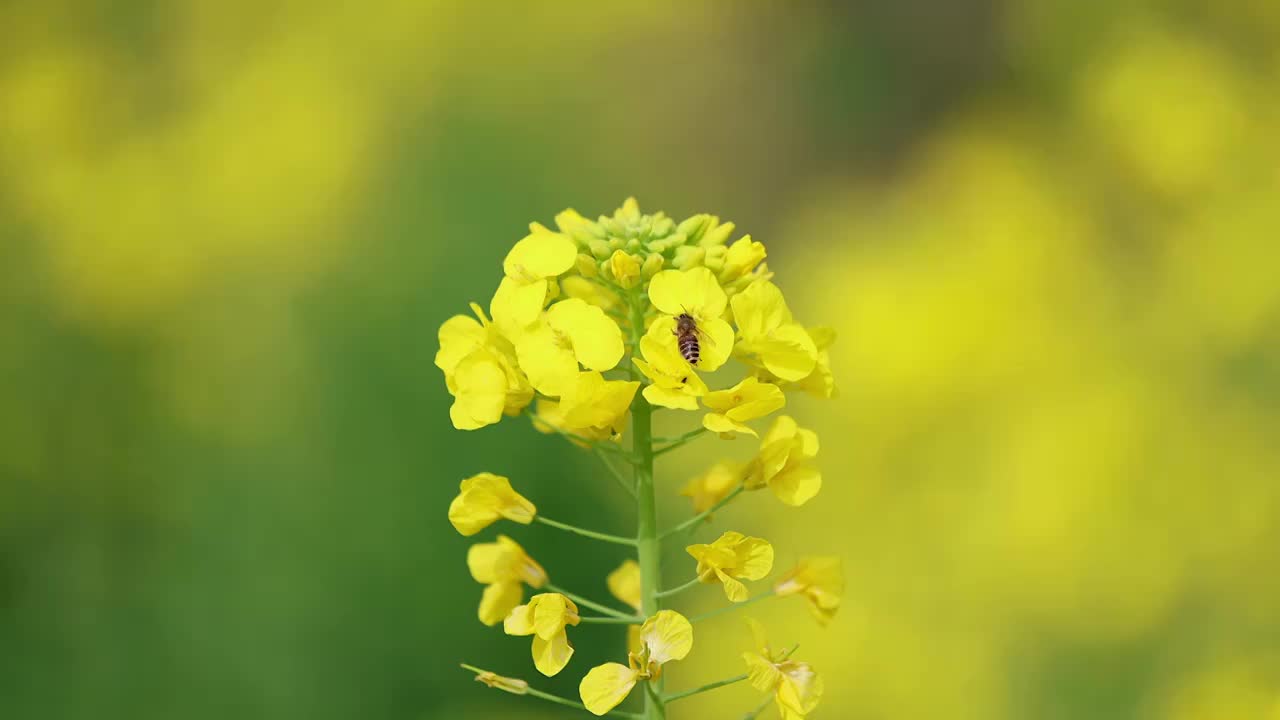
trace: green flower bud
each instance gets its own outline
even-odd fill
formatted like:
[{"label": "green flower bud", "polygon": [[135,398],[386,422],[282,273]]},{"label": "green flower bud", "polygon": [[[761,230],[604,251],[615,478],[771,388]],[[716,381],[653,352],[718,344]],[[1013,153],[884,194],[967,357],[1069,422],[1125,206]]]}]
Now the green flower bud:
[{"label": "green flower bud", "polygon": [[600,260],[606,259],[611,254],[613,249],[606,240],[594,238],[589,241],[589,248],[592,255],[596,258]]},{"label": "green flower bud", "polygon": [[673,265],[676,269],[687,270],[696,267],[701,266],[706,255],[706,252],[704,248],[693,246],[681,246],[676,249]]},{"label": "green flower bud", "polygon": [[579,254],[576,259],[575,264],[575,268],[582,276],[590,278],[597,276],[596,262],[592,256],[585,254]]},{"label": "green flower bud", "polygon": [[651,253],[646,257],[642,266],[641,273],[644,280],[648,281],[658,272],[662,269],[665,261],[661,254]]}]

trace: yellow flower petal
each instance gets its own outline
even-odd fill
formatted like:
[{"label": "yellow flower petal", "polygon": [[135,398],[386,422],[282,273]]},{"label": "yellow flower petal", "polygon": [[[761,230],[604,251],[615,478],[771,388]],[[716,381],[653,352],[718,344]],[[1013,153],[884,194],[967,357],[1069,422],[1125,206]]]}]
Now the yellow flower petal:
[{"label": "yellow flower petal", "polygon": [[522,582],[536,588],[540,587],[546,583],[547,577],[545,572],[517,543],[506,536],[499,535],[496,542],[472,545],[468,550],[467,563],[473,578],[478,582],[486,584],[502,582]]},{"label": "yellow flower petal", "polygon": [[525,284],[505,277],[501,282],[490,303],[490,310],[494,323],[505,337],[514,342],[540,315],[547,299],[548,283],[544,279]]},{"label": "yellow flower petal", "polygon": [[703,401],[708,408],[718,411],[704,417],[703,424],[707,429],[723,434],[731,434],[735,432],[744,432],[756,435],[755,431],[742,424],[747,420],[758,418],[778,410],[785,405],[785,394],[775,385],[761,382],[754,377],[748,377],[734,387],[726,390],[709,393]]},{"label": "yellow flower petal", "polygon": [[757,338],[766,336],[780,326],[792,324],[794,320],[780,289],[772,282],[761,281],[753,283],[744,291],[734,296],[731,302],[735,320],[744,338]]},{"label": "yellow flower petal", "polygon": [[523,524],[531,523],[536,512],[536,506],[511,488],[508,478],[490,473],[481,473],[461,481],[460,493],[451,503],[448,514],[449,520],[458,532],[465,536],[474,535],[500,518],[504,518]]},{"label": "yellow flower petal", "polygon": [[504,634],[515,636],[526,636],[534,634],[534,613],[539,595],[531,599],[529,603],[517,606],[510,611],[503,621]]},{"label": "yellow flower petal", "polygon": [[749,599],[749,592],[744,584],[737,580],[718,568],[714,568],[715,575],[722,585],[727,599],[731,602],[736,603],[742,603]]},{"label": "yellow flower petal", "polygon": [[567,341],[577,361],[590,370],[604,371],[614,368],[621,359],[625,349],[620,328],[603,310],[580,299],[571,298],[552,305],[547,312],[547,323]]},{"label": "yellow flower petal", "polygon": [[536,668],[544,675],[550,677],[559,673],[568,664],[575,650],[568,640],[567,635],[562,631],[546,639],[540,636],[535,636],[532,642],[532,657]]},{"label": "yellow flower petal", "polygon": [[766,338],[743,344],[745,351],[758,356],[761,363],[767,370],[783,380],[790,381],[802,380],[816,368],[817,352],[811,339],[801,325],[791,324],[778,327]]},{"label": "yellow flower petal", "polygon": [[520,367],[526,374],[532,387],[546,396],[559,396],[579,371],[579,365],[572,349],[551,326],[548,322],[540,321],[530,326],[515,342],[515,349]]},{"label": "yellow flower petal", "polygon": [[655,384],[646,386],[643,391],[643,396],[651,405],[673,409],[697,410],[699,406],[695,395],[678,390],[665,388]]},{"label": "yellow flower petal", "polygon": [[770,660],[754,652],[744,652],[743,657],[748,669],[749,681],[753,687],[759,691],[768,693],[775,692],[782,680],[782,674]]},{"label": "yellow flower petal", "polygon": [[546,593],[538,596],[539,600],[534,609],[534,627],[538,636],[547,640],[558,633],[563,633],[566,625],[577,626],[580,621],[577,605],[560,593]]},{"label": "yellow flower petal", "polygon": [[700,340],[701,356],[696,367],[699,371],[712,372],[722,367],[732,354],[734,346],[734,333],[732,327],[720,317],[713,317],[698,320],[698,326],[701,333]]},{"label": "yellow flower petal", "polygon": [[462,430],[474,430],[497,422],[501,419],[507,400],[508,381],[506,372],[496,357],[488,349],[481,348],[474,351],[461,360],[455,368],[452,391],[454,395],[454,402],[450,409],[450,418],[455,428]]},{"label": "yellow flower petal", "polygon": [[730,439],[737,433],[749,434],[753,436],[757,435],[756,431],[747,425],[736,422],[727,416],[719,413],[709,413],[703,416],[702,424],[707,430],[718,433],[725,439]]},{"label": "yellow flower petal", "polygon": [[636,381],[605,381],[599,372],[587,371],[578,374],[572,383],[567,386],[561,396],[561,408],[565,424],[571,428],[583,427],[610,428],[620,431],[634,395],[640,383]]},{"label": "yellow flower petal", "polygon": [[821,491],[822,479],[820,471],[815,467],[807,465],[802,465],[786,469],[774,477],[769,483],[770,488],[778,499],[788,505],[795,506],[803,505],[814,497]]},{"label": "yellow flower petal", "polygon": [[489,585],[484,589],[478,611],[479,620],[487,626],[493,626],[503,621],[513,609],[520,605],[523,598],[523,588],[517,580],[510,582],[500,582]]},{"label": "yellow flower petal", "polygon": [[672,316],[687,312],[702,321],[721,317],[727,305],[727,297],[711,271],[703,266],[687,270],[665,270],[654,275],[649,286],[649,296],[652,304],[662,312]]},{"label": "yellow flower petal", "polygon": [[577,254],[576,245],[565,235],[544,230],[540,232],[536,231],[518,241],[504,260],[504,271],[507,277],[525,283],[556,276],[568,271],[573,265]]},{"label": "yellow flower petal", "polygon": [[640,281],[642,263],[641,259],[620,249],[615,251],[605,263],[607,274],[617,285],[625,289],[634,288]]},{"label": "yellow flower petal", "polygon": [[697,562],[697,575],[705,582],[719,581],[724,585],[726,596],[733,602],[744,602],[748,596],[747,589],[736,579],[757,580],[768,574],[772,568],[774,553],[771,544],[760,538],[750,537],[731,531],[723,533],[714,543],[689,545],[686,550]]},{"label": "yellow flower petal", "polygon": [[487,342],[488,332],[481,323],[472,317],[464,315],[456,315],[443,322],[438,332],[439,347],[434,362],[448,376],[453,375],[456,367],[464,357]]},{"label": "yellow flower petal", "polygon": [[722,283],[727,283],[749,274],[756,266],[766,258],[767,254],[764,244],[751,240],[749,235],[736,241],[728,247],[724,265],[719,274],[719,278]]},{"label": "yellow flower petal", "polygon": [[783,576],[775,585],[775,594],[782,597],[798,594],[804,594],[816,618],[824,624],[834,616],[839,607],[844,590],[844,581],[842,565],[840,558],[827,556],[801,558],[796,567]]},{"label": "yellow flower petal", "polygon": [[809,375],[816,365],[818,352],[814,341],[803,327],[794,322],[780,290],[771,282],[758,280],[732,298],[733,317],[737,323],[741,340],[735,352],[766,369],[782,380],[798,381]]},{"label": "yellow flower petal", "polygon": [[579,689],[581,700],[588,711],[597,716],[603,716],[618,706],[629,694],[636,684],[638,677],[637,672],[626,666],[616,663],[607,663],[591,669],[580,683]]},{"label": "yellow flower petal", "polygon": [[824,691],[824,683],[808,663],[784,662],[779,666],[782,676],[782,680],[777,689],[777,702],[785,717],[803,718],[814,710],[819,703]]},{"label": "yellow flower petal", "polygon": [[634,560],[628,559],[608,575],[606,580],[608,588],[612,595],[622,602],[639,611],[642,599],[641,594],[641,572],[638,563]]},{"label": "yellow flower petal", "polygon": [[691,623],[680,613],[669,610],[661,610],[645,621],[641,628],[640,634],[641,640],[648,648],[650,661],[661,665],[673,660],[682,660],[693,648],[693,631]]},{"label": "yellow flower petal", "polygon": [[700,513],[709,509],[729,494],[741,482],[743,467],[741,463],[722,461],[712,466],[707,472],[690,480],[679,493],[683,496],[691,498],[694,513]]}]

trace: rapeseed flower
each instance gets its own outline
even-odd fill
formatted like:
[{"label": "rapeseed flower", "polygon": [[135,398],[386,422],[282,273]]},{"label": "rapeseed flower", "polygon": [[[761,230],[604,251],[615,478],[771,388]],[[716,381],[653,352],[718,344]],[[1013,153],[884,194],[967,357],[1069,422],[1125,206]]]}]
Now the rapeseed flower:
[{"label": "rapeseed flower", "polygon": [[838,557],[826,556],[801,558],[798,564],[777,581],[774,587],[774,592],[778,597],[801,594],[808,600],[811,610],[820,623],[825,624],[833,618],[839,607],[844,590],[844,581],[842,563]]},{"label": "rapeseed flower", "polygon": [[577,298],[569,298],[555,303],[539,318],[532,323],[515,342],[515,349],[520,367],[526,373],[533,388],[547,396],[560,396],[579,371],[579,363],[588,370],[607,371],[616,366],[623,356],[624,346],[619,327],[602,309]]},{"label": "rapeseed flower", "polygon": [[548,578],[544,569],[527,554],[519,544],[504,535],[499,535],[496,542],[473,545],[468,551],[467,564],[473,579],[486,585],[478,610],[478,617],[483,624],[493,626],[502,621],[523,599],[523,584],[536,589],[546,585]]},{"label": "rapeseed flower", "polygon": [[768,575],[772,568],[774,557],[773,545],[760,538],[749,537],[737,532],[729,531],[710,544],[697,544],[689,546],[685,549],[697,562],[696,574],[701,582],[711,584],[718,582],[722,584],[727,598],[734,603],[747,601],[749,595],[745,585],[739,579],[758,580]]},{"label": "rapeseed flower", "polygon": [[784,503],[794,506],[801,506],[817,495],[821,488],[822,480],[820,471],[809,462],[817,455],[819,448],[818,436],[813,431],[799,427],[793,418],[784,415],[777,418],[771,427],[761,439],[758,453],[748,466],[743,483],[747,489],[752,490],[768,487]]},{"label": "rapeseed flower", "polygon": [[498,422],[503,414],[514,415],[522,411],[533,399],[533,389],[519,368],[513,346],[475,303],[470,305],[478,320],[464,315],[453,316],[441,326],[439,333],[440,348],[434,362],[445,374],[447,388],[454,399],[450,412],[451,421],[457,429],[472,430]]},{"label": "rapeseed flower", "polygon": [[726,460],[718,462],[704,473],[691,479],[681,490],[680,494],[691,499],[694,513],[701,513],[715,506],[741,484],[745,466],[741,463]]},{"label": "rapeseed flower", "polygon": [[727,296],[710,270],[702,266],[686,270],[665,270],[656,274],[650,282],[648,292],[651,303],[663,315],[654,321],[648,334],[669,343],[672,347],[676,346],[675,328],[677,315],[687,314],[693,317],[702,340],[702,353],[696,369],[700,371],[714,371],[725,363],[733,349],[734,330],[723,318],[728,302]]},{"label": "rapeseed flower", "polygon": [[804,720],[818,705],[824,691],[824,683],[809,664],[790,660],[789,653],[775,652],[769,645],[760,624],[749,620],[758,650],[743,652],[743,658],[747,666],[749,682],[759,691],[773,694],[782,720]]},{"label": "rapeseed flower", "polygon": [[812,338],[802,325],[795,322],[780,290],[771,282],[760,279],[732,298],[733,315],[738,327],[738,342],[733,353],[747,363],[765,370],[788,383],[798,381],[812,373],[817,361],[818,350]]},{"label": "rapeseed flower", "polygon": [[528,603],[514,608],[504,620],[504,632],[509,635],[522,636],[534,635],[532,646],[532,655],[535,666],[541,673],[549,677],[558,674],[567,664],[575,651],[567,638],[566,627],[579,625],[580,620],[577,605],[560,593],[544,593],[532,597]]},{"label": "rapeseed flower", "polygon": [[786,401],[784,393],[775,385],[761,382],[756,378],[749,376],[733,387],[726,390],[711,392],[703,398],[703,404],[714,412],[704,415],[702,423],[706,429],[718,433],[724,438],[731,438],[739,432],[757,436],[757,432],[743,422],[765,416],[783,407]]},{"label": "rapeseed flower", "polygon": [[641,569],[635,560],[628,559],[606,577],[607,586],[611,594],[620,601],[638,611],[640,610],[642,604],[641,587]]},{"label": "rapeseed flower", "polygon": [[582,680],[579,687],[580,696],[588,711],[598,716],[603,716],[623,702],[640,679],[655,680],[660,678],[664,663],[685,658],[693,647],[693,627],[684,616],[672,610],[663,610],[646,620],[639,630],[639,648],[629,653],[628,664],[606,663],[593,668]]},{"label": "rapeseed flower", "polygon": [[458,532],[465,536],[473,535],[502,518],[523,524],[530,524],[536,514],[536,506],[512,488],[508,478],[485,472],[463,480],[460,485],[460,493],[451,504],[448,513],[449,520]]}]

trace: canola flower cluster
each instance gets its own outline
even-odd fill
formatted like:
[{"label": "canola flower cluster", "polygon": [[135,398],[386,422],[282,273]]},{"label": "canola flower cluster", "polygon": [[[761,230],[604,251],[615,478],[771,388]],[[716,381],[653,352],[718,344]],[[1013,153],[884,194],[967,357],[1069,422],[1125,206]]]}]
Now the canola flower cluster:
[{"label": "canola flower cluster", "polygon": [[[485,586],[478,609],[479,621],[514,636],[531,636],[533,664],[541,674],[552,677],[568,667],[574,653],[568,630],[583,624],[629,625],[627,664],[612,662],[592,668],[581,678],[580,702],[538,691],[527,682],[464,664],[486,686],[583,709],[597,715],[665,719],[668,703],[748,679],[766,699],[746,717],[756,717],[774,703],[783,720],[804,720],[820,701],[824,684],[812,667],[769,645],[759,624],[751,619],[752,649],[742,655],[745,673],[683,692],[666,693],[663,668],[692,652],[696,622],[768,597],[802,596],[823,624],[837,612],[844,584],[839,559],[808,556],[753,598],[746,583],[766,579],[774,569],[774,547],[766,540],[730,530],[712,542],[687,545],[692,578],[671,588],[662,588],[662,541],[689,537],[716,512],[747,491],[767,489],[786,506],[801,506],[819,493],[823,479],[814,461],[819,449],[818,435],[786,415],[777,415],[762,435],[748,423],[781,411],[793,391],[830,399],[835,393],[828,352],[835,336],[829,328],[804,326],[793,317],[765,262],[766,248],[748,235],[729,242],[735,226],[705,213],[677,222],[663,214],[642,214],[632,198],[613,214],[591,221],[568,209],[555,217],[556,231],[534,222],[503,261],[504,275],[485,312],[478,304],[440,326],[437,360],[453,400],[449,415],[456,429],[473,430],[524,414],[540,432],[559,435],[596,454],[637,505],[637,528],[634,536],[609,535],[547,518],[503,476],[483,472],[463,480],[447,516],[461,535],[474,536],[498,521],[545,524],[597,541],[629,546],[637,554],[604,578],[608,590],[627,611],[554,586],[546,570],[510,537],[471,546],[466,562],[474,579]],[[653,459],[707,434],[756,437],[759,449],[748,462],[719,461],[680,490],[691,501],[693,516],[665,530],[657,529]],[[730,605],[692,619],[664,606],[672,596],[703,584],[720,587]],[[653,438],[652,415],[659,408],[700,414],[698,428],[673,438]],[[746,371],[735,385],[713,390],[704,375],[718,371],[734,358]],[[642,684],[643,714],[616,709]],[[525,600],[525,586],[541,592]]]}]

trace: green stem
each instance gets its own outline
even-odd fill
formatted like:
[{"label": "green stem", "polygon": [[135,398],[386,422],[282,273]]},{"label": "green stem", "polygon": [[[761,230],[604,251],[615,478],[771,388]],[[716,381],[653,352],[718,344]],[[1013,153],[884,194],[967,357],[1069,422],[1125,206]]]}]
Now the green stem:
[{"label": "green stem", "polygon": [[580,622],[590,624],[641,624],[643,619],[636,617],[623,618],[608,616],[610,617],[601,617],[585,616],[580,618]]},{"label": "green stem", "polygon": [[[656,500],[653,475],[654,455],[651,421],[652,408],[641,392],[637,392],[632,404],[632,427],[633,441],[632,456],[637,497],[637,552],[641,575],[642,616],[651,617],[660,609],[661,560],[661,546],[657,525]],[[633,298],[630,305],[632,319],[631,328],[634,347],[639,347],[640,335],[644,327],[644,309],[647,302],[644,298]],[[660,687],[646,693],[644,717],[648,720],[665,720],[666,712],[659,693]]]},{"label": "green stem", "polygon": [[732,491],[718,502],[706,510],[671,528],[663,532],[659,538],[665,538],[694,526],[700,523],[713,513],[722,508],[734,499],[745,490],[745,486],[740,485]]},{"label": "green stem", "polygon": [[746,606],[774,596],[774,591],[770,590],[750,598],[744,602],[731,604],[689,619],[694,624],[713,618],[719,615],[740,609]]},{"label": "green stem", "polygon": [[701,582],[700,578],[694,577],[693,579],[675,588],[662,591],[656,594],[660,598],[670,597],[694,586]]},{"label": "green stem", "polygon": [[692,440],[708,432],[705,428],[699,428],[674,438],[667,438],[655,440],[654,442],[663,445],[654,451],[655,456],[659,456],[683,446]]},{"label": "green stem", "polygon": [[663,700],[668,703],[698,694],[736,683],[748,678],[749,674],[742,674],[737,676],[714,682],[692,689],[666,696]]},{"label": "green stem", "polygon": [[774,700],[773,696],[768,696],[755,708],[744,715],[741,720],[755,720],[761,713],[765,711]]},{"label": "green stem", "polygon": [[537,514],[533,519],[540,523],[586,537],[606,542],[630,546],[636,546],[636,539],[602,533],[582,528],[558,521],[553,520]]},{"label": "green stem", "polygon": [[[527,686],[524,693],[511,693],[515,694],[522,694],[557,704],[585,711],[585,707],[582,703],[557,696]],[[643,720],[638,714],[614,710],[606,714],[607,716],[625,718],[630,718],[634,720]],[[489,672],[467,664],[461,664],[461,667],[478,675]]]},{"label": "green stem", "polygon": [[548,583],[544,586],[547,591],[561,594],[578,604],[609,616],[631,622],[643,622],[643,619],[616,610],[604,605],[585,598]]}]

